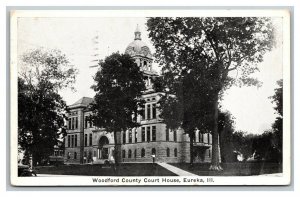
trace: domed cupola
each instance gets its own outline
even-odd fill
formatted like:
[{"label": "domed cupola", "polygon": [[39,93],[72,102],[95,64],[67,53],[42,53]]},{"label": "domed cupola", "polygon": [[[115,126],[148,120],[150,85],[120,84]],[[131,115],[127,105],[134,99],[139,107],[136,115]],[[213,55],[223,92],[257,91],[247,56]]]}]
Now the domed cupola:
[{"label": "domed cupola", "polygon": [[130,43],[127,47],[125,51],[125,53],[130,55],[130,56],[134,57],[138,56],[143,57],[150,59],[152,59],[152,55],[150,50],[148,46],[141,40],[141,33],[139,29],[138,24],[137,27],[134,33],[135,37],[133,42]]}]

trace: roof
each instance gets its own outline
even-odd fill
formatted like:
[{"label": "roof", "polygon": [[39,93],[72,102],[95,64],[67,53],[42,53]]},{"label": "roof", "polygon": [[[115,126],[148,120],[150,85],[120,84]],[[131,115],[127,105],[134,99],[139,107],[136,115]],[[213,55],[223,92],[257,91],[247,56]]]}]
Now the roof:
[{"label": "roof", "polygon": [[72,108],[81,107],[86,107],[91,103],[93,102],[93,99],[89,97],[82,97],[82,98],[78,100],[78,101],[68,107]]}]

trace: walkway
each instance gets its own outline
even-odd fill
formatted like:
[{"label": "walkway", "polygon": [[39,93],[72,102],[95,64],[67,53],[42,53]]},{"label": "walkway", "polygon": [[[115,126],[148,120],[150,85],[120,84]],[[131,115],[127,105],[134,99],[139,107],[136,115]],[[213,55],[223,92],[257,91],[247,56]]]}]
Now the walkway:
[{"label": "walkway", "polygon": [[168,164],[166,163],[156,163],[159,165],[176,174],[179,176],[198,176],[198,175],[191,173],[176,167]]}]

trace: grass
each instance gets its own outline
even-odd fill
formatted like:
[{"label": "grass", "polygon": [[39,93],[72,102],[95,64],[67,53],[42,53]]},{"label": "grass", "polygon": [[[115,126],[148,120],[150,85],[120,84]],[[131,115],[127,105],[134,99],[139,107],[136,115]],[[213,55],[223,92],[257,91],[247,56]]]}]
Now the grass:
[{"label": "grass", "polygon": [[[72,165],[50,166],[40,166],[35,168],[37,174],[46,174],[69,175],[75,175],[98,176],[177,176],[175,174],[157,164],[147,163],[121,163],[118,172],[116,172],[111,168],[105,168],[98,165]],[[247,176],[264,174],[281,173],[282,171],[282,166],[281,164],[262,162],[244,162],[242,163],[239,162],[235,163],[223,163],[221,164],[224,170],[220,172],[210,171],[209,169],[210,163],[195,163],[192,167],[187,163],[174,163],[172,165],[197,175],[204,176]]]},{"label": "grass", "polygon": [[192,166],[189,165],[191,164],[186,163],[182,163],[170,164],[172,165],[192,173],[202,176],[247,176],[264,174],[281,173],[282,171],[282,164],[263,162],[237,162],[235,163],[225,163],[221,164],[223,171],[218,172],[209,170],[210,163],[205,163],[197,164],[197,163]]},{"label": "grass", "polygon": [[111,168],[105,168],[98,165],[72,165],[50,166],[39,166],[35,168],[37,174],[46,174],[69,175],[75,175],[98,176],[175,176],[177,175],[164,168],[156,164],[148,163],[124,163],[120,165],[118,172],[116,172]]}]

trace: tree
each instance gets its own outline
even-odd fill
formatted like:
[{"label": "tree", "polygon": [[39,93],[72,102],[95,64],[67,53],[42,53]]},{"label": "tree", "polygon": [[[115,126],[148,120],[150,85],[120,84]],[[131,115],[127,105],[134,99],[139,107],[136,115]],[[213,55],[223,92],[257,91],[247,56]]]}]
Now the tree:
[{"label": "tree", "polygon": [[52,154],[54,149],[54,145],[57,145],[59,135],[64,133],[64,115],[66,108],[66,104],[58,93],[59,90],[63,88],[70,87],[75,80],[76,70],[69,63],[65,55],[61,54],[61,52],[57,50],[52,50],[48,51],[37,49],[23,55],[21,60],[20,69],[18,80],[18,143],[25,154],[32,157],[33,161],[33,165],[40,163],[44,160],[48,159],[48,156]]},{"label": "tree", "polygon": [[91,108],[93,112],[92,120],[96,126],[107,129],[105,130],[114,134],[115,152],[115,161],[118,167],[120,155],[120,142],[118,141],[118,137],[121,131],[125,131],[131,128],[138,127],[137,116],[142,113],[140,109],[143,103],[142,93],[145,89],[145,85],[143,79],[143,73],[134,61],[134,59],[127,54],[112,53],[113,54],[105,58],[105,60],[100,62],[100,68],[94,77],[95,83],[92,87],[96,93],[93,104]]},{"label": "tree", "polygon": [[232,162],[236,159],[234,159],[233,151],[233,138],[232,136],[234,132],[234,119],[229,111],[224,111],[226,112],[219,111],[219,115],[218,119],[219,125],[218,123],[219,134],[221,161],[222,162]]},{"label": "tree", "polygon": [[201,76],[206,73],[201,73],[191,72],[183,78],[177,78],[171,77],[172,73],[165,73],[162,77],[155,80],[155,87],[156,91],[161,91],[165,93],[161,95],[161,97],[159,104],[161,111],[160,117],[162,118],[168,128],[169,129],[174,130],[180,128],[182,128],[186,134],[188,134],[190,141],[190,163],[192,166],[194,159],[194,151],[193,144],[195,140],[195,131],[199,130],[198,131],[202,133],[208,133],[212,123],[211,119],[212,119],[210,111],[211,111],[211,103],[208,97],[208,92],[210,91],[207,87],[206,81],[202,81],[206,78]]},{"label": "tree", "polygon": [[276,141],[276,137],[275,133],[271,130],[266,130],[268,131],[265,131],[261,134],[248,134],[240,131],[236,132],[233,133],[233,146],[234,150],[242,154],[245,161],[246,160],[250,159],[253,160],[261,160],[275,162],[279,162],[280,160],[278,152],[275,145]]},{"label": "tree", "polygon": [[282,153],[283,127],[283,81],[282,79],[278,81],[277,82],[277,83],[279,87],[275,89],[275,94],[271,97],[270,97],[273,101],[271,102],[275,103],[275,107],[274,108],[279,116],[276,119],[272,126],[276,140],[276,146],[280,154],[280,156],[279,160],[282,161]]},{"label": "tree", "polygon": [[253,140],[253,151],[255,154],[255,159],[260,160],[262,160],[274,162],[279,162],[280,160],[279,152],[276,146],[276,135],[273,130],[268,130],[266,131],[260,135],[256,135]]},{"label": "tree", "polygon": [[237,131],[233,133],[232,138],[233,146],[233,150],[237,153],[238,153],[242,154],[244,161],[251,157],[253,155],[254,151],[253,146],[253,142],[255,137],[256,136],[252,134],[248,134],[242,131]]},{"label": "tree", "polygon": [[[243,17],[228,17],[224,18],[216,17],[208,17],[198,18],[188,17],[186,18],[149,18],[147,22],[150,37],[156,50],[155,56],[160,65],[163,65],[162,70],[163,75],[172,77],[176,79],[184,78],[192,72],[205,73],[203,81],[206,81],[209,96],[213,106],[211,112],[213,115],[213,128],[211,129],[213,138],[211,170],[223,170],[219,164],[218,133],[218,115],[219,101],[223,92],[233,84],[244,85],[259,85],[259,81],[248,76],[258,70],[258,63],[262,62],[264,54],[272,49],[274,42],[273,26],[270,18]],[[228,74],[236,70],[237,77],[233,78]]]}]

